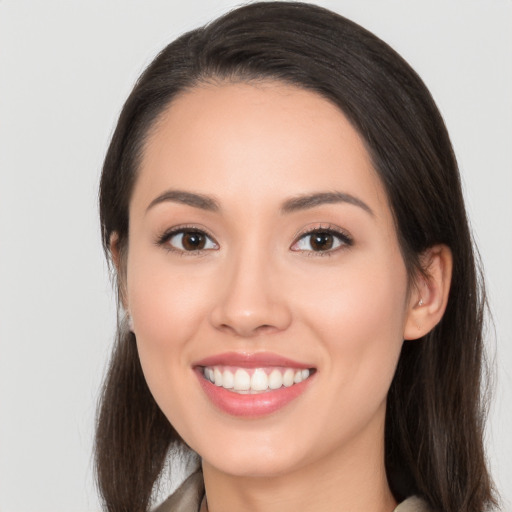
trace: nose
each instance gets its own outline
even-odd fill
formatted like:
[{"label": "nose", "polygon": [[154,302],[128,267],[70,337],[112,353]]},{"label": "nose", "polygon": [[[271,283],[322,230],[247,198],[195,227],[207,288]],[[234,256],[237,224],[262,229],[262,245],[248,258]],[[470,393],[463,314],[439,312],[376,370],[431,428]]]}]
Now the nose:
[{"label": "nose", "polygon": [[223,274],[218,299],[211,312],[211,323],[216,329],[233,334],[240,337],[253,337],[258,335],[275,333],[285,330],[290,325],[292,316],[289,306],[289,299],[282,281],[278,277],[278,272],[272,266],[267,255],[253,255],[238,258],[238,260],[226,262],[229,267]]}]

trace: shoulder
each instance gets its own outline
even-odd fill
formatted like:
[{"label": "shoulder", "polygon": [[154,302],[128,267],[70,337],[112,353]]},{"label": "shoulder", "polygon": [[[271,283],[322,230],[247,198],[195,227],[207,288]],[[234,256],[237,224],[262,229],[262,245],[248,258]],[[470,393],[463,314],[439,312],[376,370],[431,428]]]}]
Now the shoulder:
[{"label": "shoulder", "polygon": [[156,508],[151,512],[198,512],[204,493],[204,488],[203,477],[201,471],[198,471],[191,474],[174,493]]},{"label": "shoulder", "polygon": [[408,498],[397,506],[393,512],[434,512],[428,505],[427,503],[417,496],[413,496]]}]

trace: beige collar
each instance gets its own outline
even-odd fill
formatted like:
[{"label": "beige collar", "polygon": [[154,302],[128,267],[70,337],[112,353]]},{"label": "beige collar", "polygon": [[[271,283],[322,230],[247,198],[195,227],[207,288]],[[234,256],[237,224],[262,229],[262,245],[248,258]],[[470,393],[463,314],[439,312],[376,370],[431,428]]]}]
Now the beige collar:
[{"label": "beige collar", "polygon": [[[204,484],[201,471],[196,471],[190,475],[176,491],[165,501],[152,511],[154,512],[207,512],[204,490]],[[433,512],[425,502],[416,496],[412,496],[407,499],[398,505],[393,512]]]}]

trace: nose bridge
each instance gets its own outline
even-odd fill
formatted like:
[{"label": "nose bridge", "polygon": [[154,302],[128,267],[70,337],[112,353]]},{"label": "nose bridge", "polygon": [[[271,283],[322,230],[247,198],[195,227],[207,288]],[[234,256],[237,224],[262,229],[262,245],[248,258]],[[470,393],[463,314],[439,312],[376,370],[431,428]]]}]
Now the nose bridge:
[{"label": "nose bridge", "polygon": [[285,291],[279,287],[278,271],[270,249],[263,244],[252,239],[231,252],[226,259],[225,264],[222,289],[212,315],[213,322],[217,328],[231,331],[241,336],[252,336],[265,332],[279,331],[287,327],[291,318]]}]

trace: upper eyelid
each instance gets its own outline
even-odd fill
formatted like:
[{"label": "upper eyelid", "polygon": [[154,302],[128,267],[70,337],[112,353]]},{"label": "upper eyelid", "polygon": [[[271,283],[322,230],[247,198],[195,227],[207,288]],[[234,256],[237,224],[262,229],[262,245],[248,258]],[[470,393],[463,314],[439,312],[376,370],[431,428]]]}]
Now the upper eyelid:
[{"label": "upper eyelid", "polygon": [[305,228],[296,233],[293,239],[295,244],[301,237],[315,233],[321,232],[325,232],[340,236],[348,239],[352,241],[353,239],[352,235],[346,230],[331,224],[326,225],[318,225],[313,227]]},{"label": "upper eyelid", "polygon": [[171,228],[167,229],[161,234],[157,237],[158,241],[168,240],[170,238],[175,235],[183,232],[192,231],[199,232],[204,234],[218,245],[218,243],[214,236],[205,228],[201,226],[195,225],[181,225]]}]

